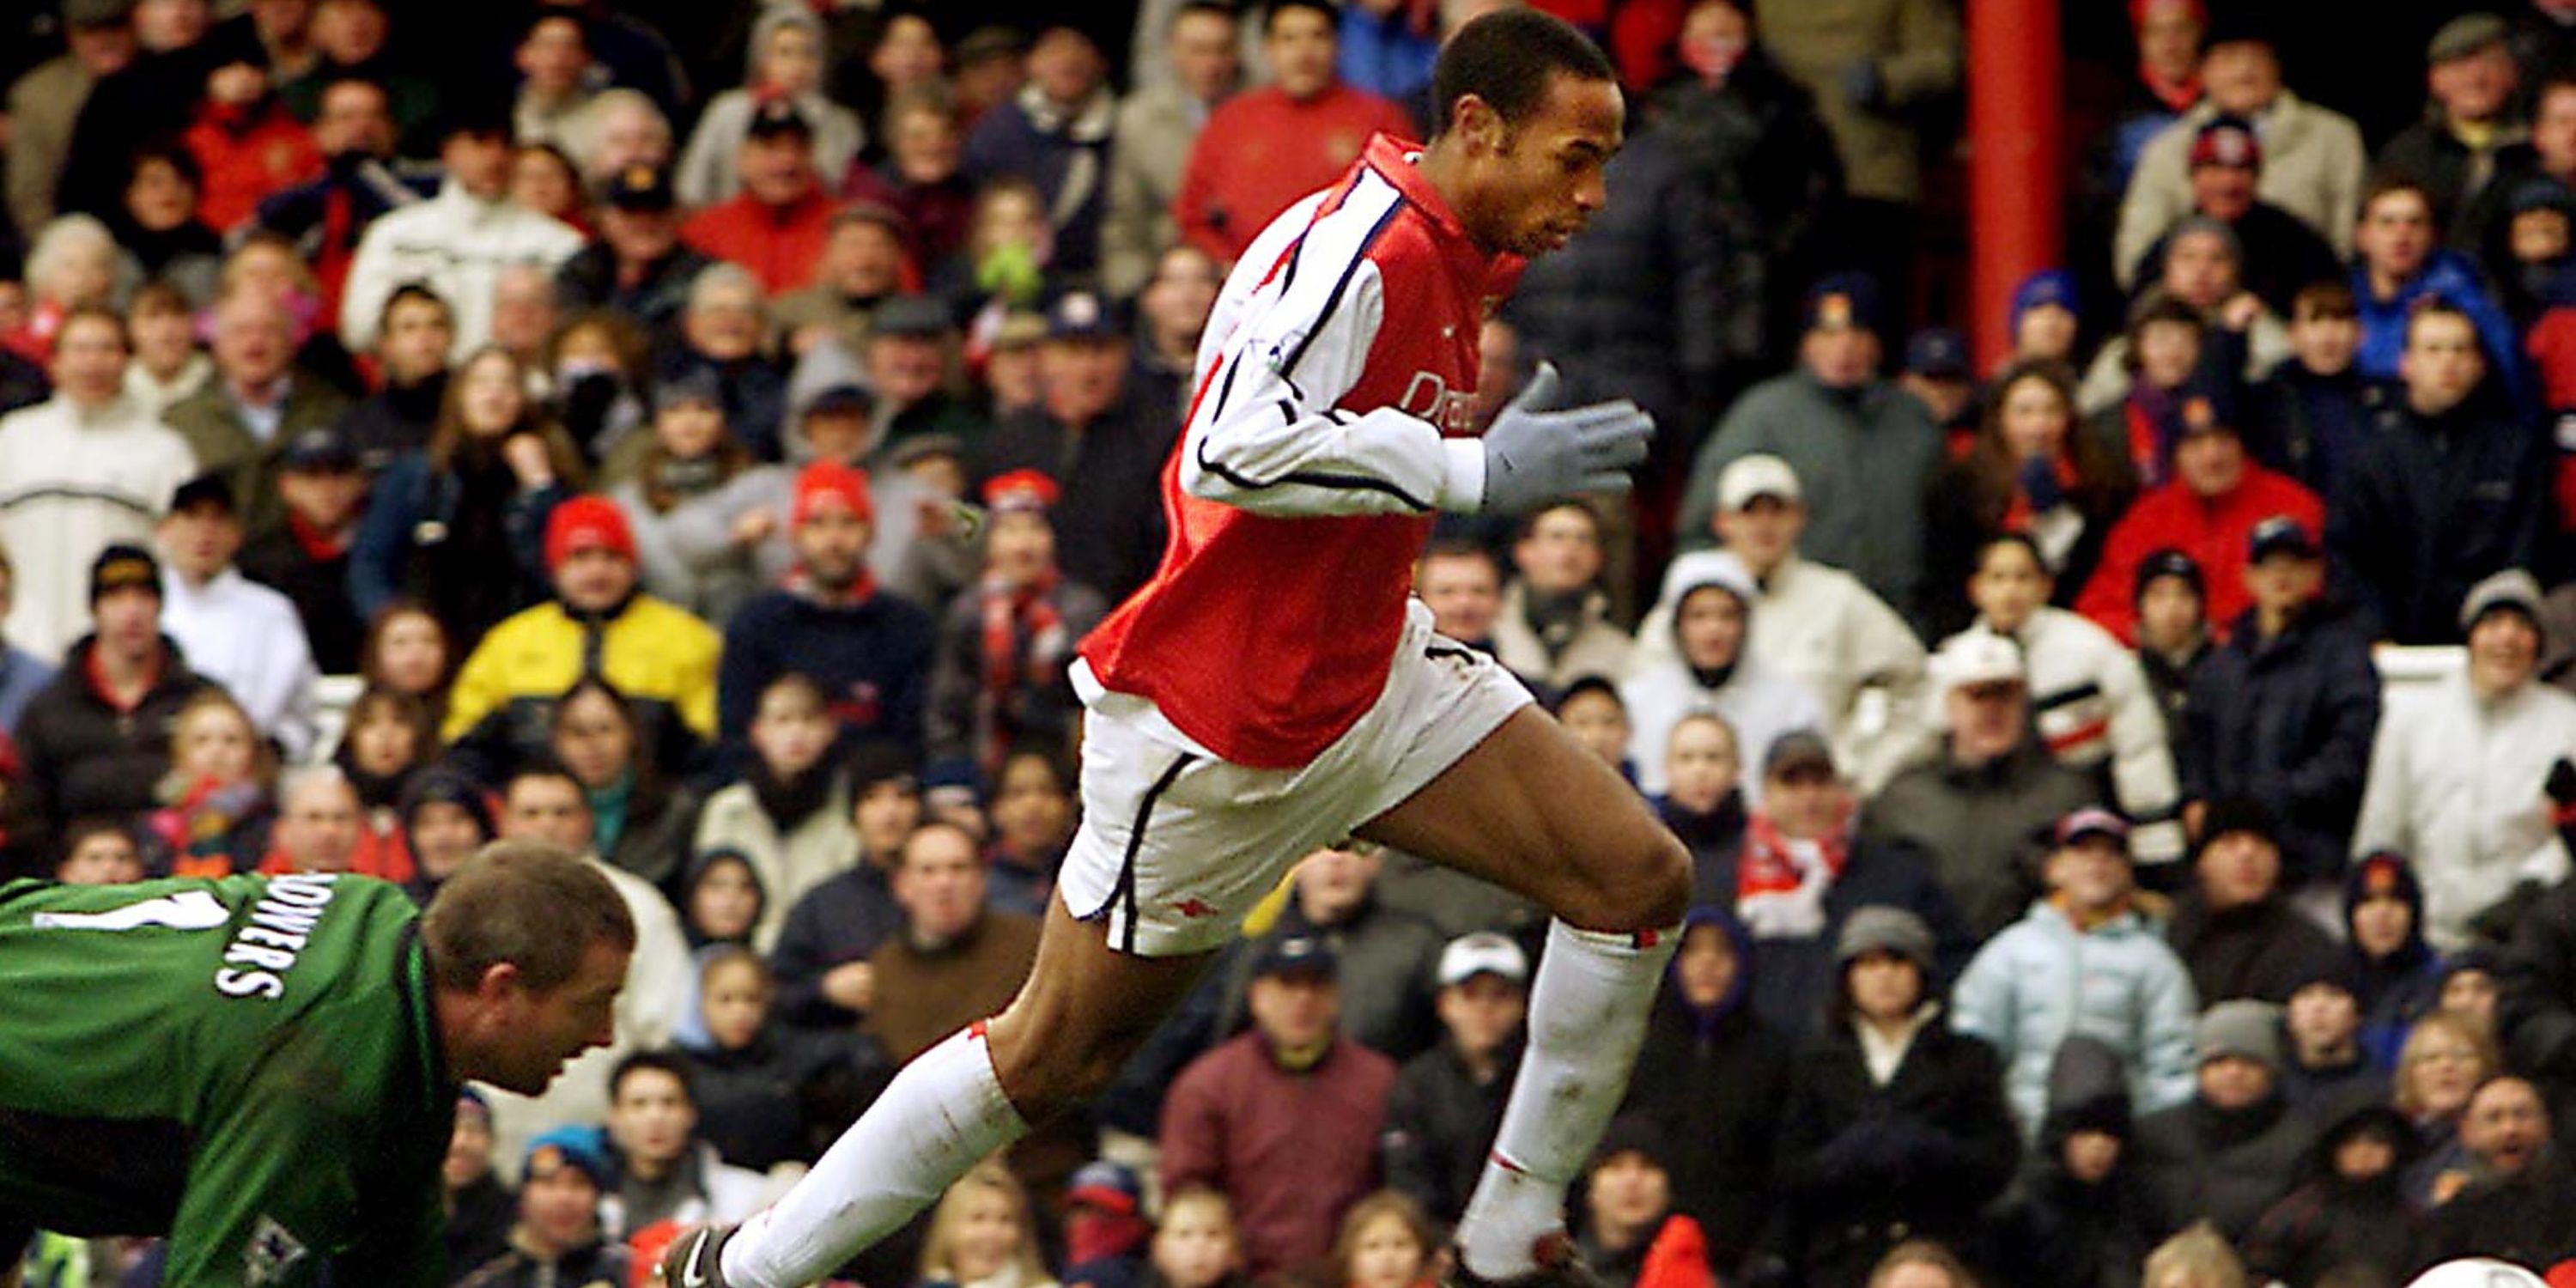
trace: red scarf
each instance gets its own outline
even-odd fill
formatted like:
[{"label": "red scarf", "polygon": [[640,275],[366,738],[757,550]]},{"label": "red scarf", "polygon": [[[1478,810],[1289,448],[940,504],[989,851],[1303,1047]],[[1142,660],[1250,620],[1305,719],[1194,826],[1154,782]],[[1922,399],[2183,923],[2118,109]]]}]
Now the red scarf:
[{"label": "red scarf", "polygon": [[2138,66],[2139,81],[2152,97],[2175,113],[2185,112],[2200,100],[2202,87],[2197,67],[2179,81],[2164,80],[2142,60]]},{"label": "red scarf", "polygon": [[348,552],[354,537],[355,525],[337,530],[326,530],[313,526],[302,517],[290,511],[287,516],[287,530],[299,549],[309,560],[319,563],[335,559]]},{"label": "red scarf", "polygon": [[[1767,812],[1757,810],[1749,817],[1738,867],[1737,897],[1739,902],[1750,896],[1784,894],[1796,891],[1803,883],[1803,873],[1791,851],[1792,841],[1782,835]],[[1830,878],[1838,878],[1848,860],[1850,806],[1847,802],[1825,835],[1815,841]]]},{"label": "red scarf", "polygon": [[987,577],[979,589],[982,627],[982,688],[977,701],[977,751],[979,763],[988,777],[998,773],[1009,742],[1006,715],[1012,694],[1024,684],[1041,689],[1052,683],[1066,644],[1061,615],[1050,598],[1059,578],[1051,568],[1027,586],[1013,587],[997,578]]}]

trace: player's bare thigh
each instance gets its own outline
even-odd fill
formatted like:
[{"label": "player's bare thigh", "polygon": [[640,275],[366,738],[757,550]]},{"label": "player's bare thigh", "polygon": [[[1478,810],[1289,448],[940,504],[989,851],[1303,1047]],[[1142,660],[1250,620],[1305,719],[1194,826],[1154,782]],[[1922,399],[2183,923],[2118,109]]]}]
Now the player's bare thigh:
[{"label": "player's bare thigh", "polygon": [[1651,929],[1678,924],[1687,908],[1691,880],[1687,852],[1626,781],[1535,707],[1523,707],[1421,790],[1358,829],[1362,836],[1510,888],[1579,928],[1608,931]]},{"label": "player's bare thigh", "polygon": [[1060,895],[1051,900],[1032,972],[1011,1004],[987,1026],[987,1036],[998,1079],[1015,1107],[1034,1122],[1098,1093],[1191,990],[1215,954],[1155,957],[1118,952],[1109,947],[1106,919],[1084,922],[1070,914]]}]

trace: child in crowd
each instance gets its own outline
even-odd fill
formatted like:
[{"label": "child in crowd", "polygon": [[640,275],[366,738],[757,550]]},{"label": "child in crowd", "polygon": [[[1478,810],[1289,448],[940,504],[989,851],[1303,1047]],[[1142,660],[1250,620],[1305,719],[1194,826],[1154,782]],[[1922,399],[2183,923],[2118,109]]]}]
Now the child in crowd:
[{"label": "child in crowd", "polygon": [[415,875],[408,887],[424,906],[439,887],[497,834],[490,803],[479,786],[452,769],[433,766],[415,778],[402,797],[399,818],[400,838],[413,863]]},{"label": "child in crowd", "polygon": [[787,1029],[775,1021],[775,980],[759,955],[738,945],[720,945],[704,950],[696,979],[700,997],[692,1020],[701,1036],[685,1049],[699,1111],[699,1133],[723,1157],[743,1167],[765,1172],[781,1162],[810,1161],[858,1112],[892,1071],[880,1048],[854,1030],[823,1032]]},{"label": "child in crowd", "polygon": [[1557,698],[1552,711],[1576,741],[1619,771],[1629,782],[1635,782],[1635,770],[1627,755],[1634,729],[1617,685],[1605,676],[1587,675],[1574,679]]},{"label": "child in crowd", "polygon": [[933,1213],[920,1258],[919,1283],[949,1285],[953,1288],[1056,1288],[1040,1257],[1025,1189],[1000,1162],[988,1160],[973,1168],[948,1188]]},{"label": "child in crowd", "polygon": [[273,791],[274,757],[242,707],[219,689],[210,687],[189,700],[173,720],[170,769],[155,790],[162,807],[149,814],[148,825],[164,856],[162,865],[171,876],[223,876],[247,870],[263,856],[274,811]]},{"label": "child in crowd", "polygon": [[1149,1266],[1144,1288],[1245,1288],[1239,1235],[1229,1200],[1218,1190],[1192,1185],[1167,1196],[1150,1249]]},{"label": "child in crowd", "polygon": [[766,894],[750,936],[752,945],[763,952],[773,947],[788,910],[810,890],[858,861],[858,839],[840,769],[829,758],[836,727],[824,692],[812,678],[792,671],[770,681],[761,691],[747,735],[756,758],[739,781],[713,792],[698,820],[694,845],[701,855],[723,848],[741,854]]},{"label": "child in crowd", "polygon": [[54,871],[54,879],[64,884],[85,885],[126,884],[144,879],[146,873],[140,850],[127,826],[115,819],[92,817],[73,821],[66,829],[61,858]]},{"label": "child in crowd", "polygon": [[401,846],[398,810],[408,789],[438,752],[435,724],[424,699],[378,686],[363,690],[350,709],[346,733],[333,758],[357,793],[368,832],[380,842]]},{"label": "child in crowd", "polygon": [[1422,1209],[1411,1197],[1392,1190],[1373,1193],[1352,1206],[1341,1225],[1333,1252],[1336,1282],[1350,1288],[1424,1288],[1436,1281],[1441,1267],[1435,1251],[1438,1245],[1437,1235]]},{"label": "child in crowd", "polygon": [[1074,775],[1061,753],[1047,747],[1025,747],[1012,752],[1000,768],[989,810],[993,834],[988,850],[988,905],[996,909],[1042,917],[1052,892],[1055,875],[1072,838],[1077,809]]}]

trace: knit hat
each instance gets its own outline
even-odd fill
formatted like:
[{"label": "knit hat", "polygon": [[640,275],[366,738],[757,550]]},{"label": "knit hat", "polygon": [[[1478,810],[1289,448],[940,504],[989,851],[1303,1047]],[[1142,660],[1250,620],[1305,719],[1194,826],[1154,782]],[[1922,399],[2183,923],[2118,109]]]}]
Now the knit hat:
[{"label": "knit hat", "polygon": [[2272,810],[2259,801],[2249,798],[2221,798],[2209,804],[2204,816],[2199,849],[2205,850],[2221,838],[2232,833],[2250,833],[2276,847],[2280,845],[2277,820]]},{"label": "knit hat", "polygon": [[2115,1050],[2100,1039],[2083,1033],[2066,1037],[2052,1058],[2047,1075],[2047,1111],[2042,1134],[2053,1141],[2084,1130],[2100,1132],[2125,1140],[2130,1136],[2133,1120],[2123,1061]]},{"label": "knit hat", "polygon": [[2217,1003],[2201,1015],[2195,1030],[2198,1061],[2206,1063],[2229,1055],[2251,1059],[2277,1076],[2283,1065],[2280,1031],[2282,1011],[2278,1005],[2249,998],[2239,998]]},{"label": "knit hat", "polygon": [[1923,921],[1911,911],[1887,905],[1866,905],[1854,911],[1846,920],[1837,939],[1836,958],[1838,966],[1848,966],[1853,960],[1872,952],[1886,952],[1911,961],[1928,975],[1933,968],[1934,938]]},{"label": "knit hat", "polygon": [[109,593],[123,589],[136,588],[148,590],[158,597],[161,592],[160,568],[151,551],[139,546],[121,543],[109,545],[100,552],[91,565],[89,603],[94,606]]},{"label": "knit hat", "polygon": [[2348,930],[2355,912],[2363,902],[2375,897],[2392,896],[2404,903],[2412,912],[2412,937],[2420,938],[2425,897],[2420,881],[2406,856],[2393,850],[2378,850],[2350,866],[2344,877],[2342,893],[2342,912],[2345,926]]},{"label": "knit hat", "polygon": [[624,513],[615,503],[601,496],[584,495],[565,500],[555,507],[547,522],[544,550],[548,572],[557,571],[575,553],[592,548],[605,549],[631,562],[637,558],[635,540]]},{"label": "knit hat", "polygon": [[1121,1214],[1133,1214],[1139,1210],[1142,1200],[1142,1187],[1134,1171],[1123,1165],[1108,1159],[1097,1159],[1078,1168],[1069,1180],[1065,1201],[1067,1207],[1086,1204]]},{"label": "knit hat", "polygon": [[523,1172],[532,1179],[542,1172],[549,1175],[560,1167],[570,1167],[581,1172],[598,1188],[605,1190],[615,1186],[615,1171],[607,1152],[602,1127],[574,1125],[556,1128],[532,1138],[524,1159]]},{"label": "knit hat", "polygon": [[2045,269],[2030,274],[2017,285],[2011,298],[2009,323],[2016,333],[2024,315],[2035,308],[2055,307],[2080,316],[2075,277],[2066,269]]},{"label": "knit hat", "polygon": [[2492,13],[2474,12],[2455,17],[2438,29],[2428,43],[2425,57],[2428,64],[2437,65],[2474,55],[2489,48],[2507,45],[2512,31],[2506,20]]},{"label": "knit hat", "polygon": [[868,478],[865,472],[836,461],[819,458],[805,467],[796,475],[790,525],[801,527],[821,505],[840,505],[861,521],[873,522],[873,507]]},{"label": "knit hat", "polygon": [[1814,283],[1807,293],[1803,313],[1805,330],[1822,329],[1875,328],[1882,318],[1882,294],[1876,280],[1863,272],[1845,271],[1827,275]]},{"label": "knit hat", "polygon": [[1669,1133],[1651,1117],[1642,1113],[1628,1113],[1615,1118],[1607,1128],[1592,1155],[1591,1169],[1597,1169],[1622,1154],[1637,1154],[1659,1169],[1670,1172],[1668,1153]]},{"label": "knit hat", "polygon": [[849,753],[845,768],[852,801],[863,798],[871,788],[886,784],[898,784],[917,791],[919,787],[919,769],[914,757],[897,744],[880,740],[861,742]]},{"label": "knit hat", "polygon": [[2156,580],[2166,577],[2181,578],[2196,597],[2206,601],[2206,584],[2203,570],[2191,556],[2178,548],[2165,547],[2150,554],[2138,564],[2133,583],[2133,601],[2143,600],[2146,591]]},{"label": "knit hat", "polygon": [[2465,596],[2460,614],[2460,626],[2464,633],[2473,630],[2485,616],[2496,611],[2520,612],[2536,629],[2541,620],[2542,589],[2530,573],[2516,567],[2496,572],[2476,583]]},{"label": "knit hat", "polygon": [[411,835],[423,810],[433,804],[450,804],[465,810],[477,826],[481,836],[487,840],[496,836],[497,832],[488,801],[480,787],[469,777],[450,768],[432,767],[416,777],[405,790],[399,806],[399,815],[405,842],[417,850]]}]

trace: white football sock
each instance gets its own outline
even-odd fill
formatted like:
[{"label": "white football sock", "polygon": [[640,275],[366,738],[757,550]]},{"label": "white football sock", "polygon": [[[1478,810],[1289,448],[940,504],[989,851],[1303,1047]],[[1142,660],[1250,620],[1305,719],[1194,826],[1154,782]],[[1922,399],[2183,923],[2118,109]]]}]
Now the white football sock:
[{"label": "white football sock", "polygon": [[1679,927],[1647,935],[1583,931],[1556,920],[1531,992],[1528,1046],[1509,1096],[1495,1145],[1458,1230],[1459,1247],[1471,1273],[1490,1280],[1510,1279],[1534,1271],[1533,1245],[1543,1234],[1563,1229],[1566,1192],[1601,1137],[1625,1090],[1660,975],[1679,940]]},{"label": "white football sock", "polygon": [[999,1085],[980,1022],[925,1051],[902,1070],[872,1106],[775,1205],[747,1220],[721,1249],[725,1281],[740,1288],[794,1288],[820,1280],[863,1249],[901,1227],[973,1165],[1021,1137],[1029,1128]]}]

